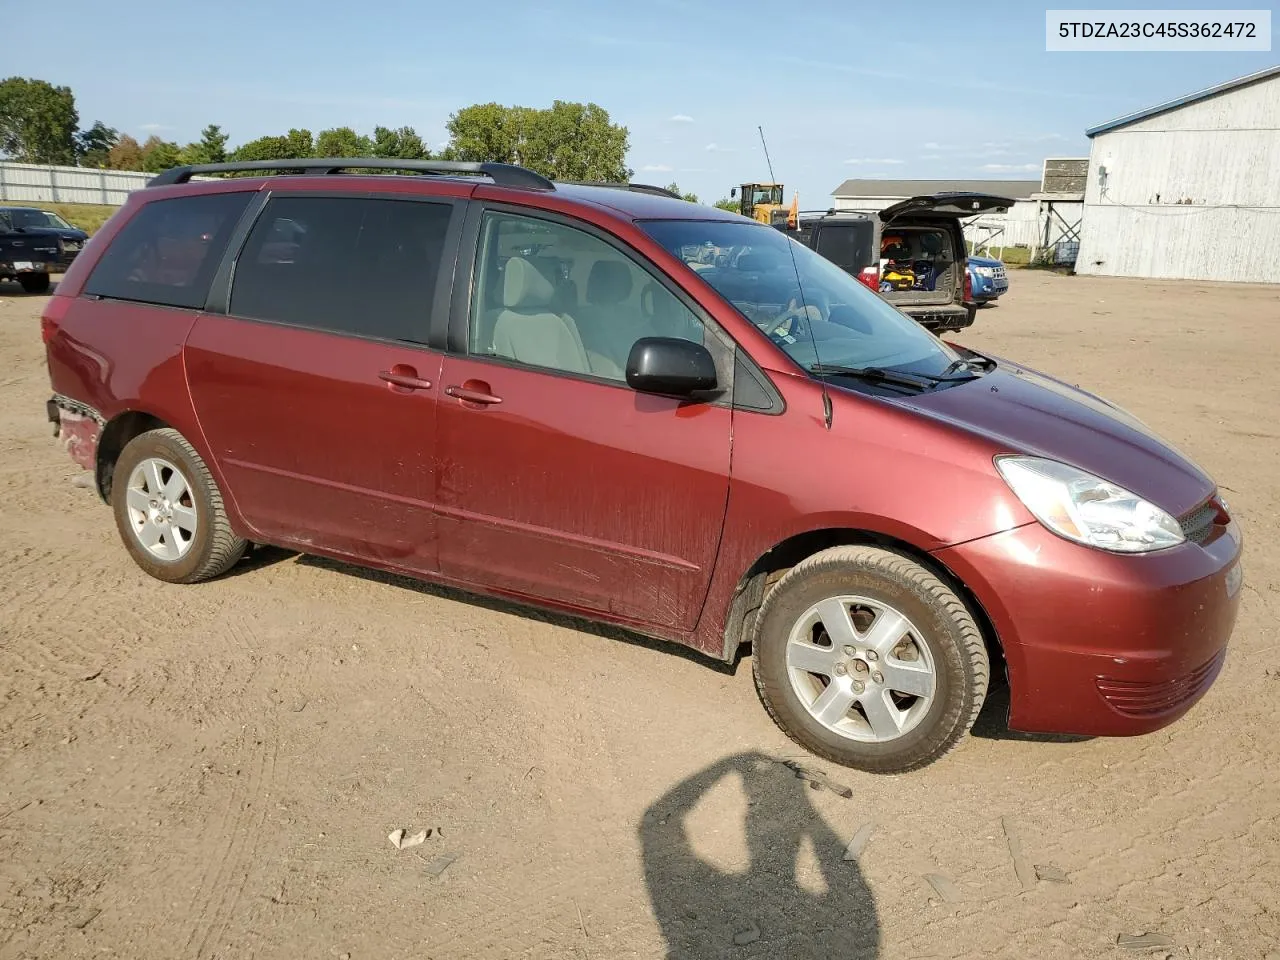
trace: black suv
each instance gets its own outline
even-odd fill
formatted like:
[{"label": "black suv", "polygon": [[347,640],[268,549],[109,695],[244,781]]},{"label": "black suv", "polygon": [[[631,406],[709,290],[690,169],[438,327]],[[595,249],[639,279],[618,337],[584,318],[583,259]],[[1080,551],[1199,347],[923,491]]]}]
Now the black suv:
[{"label": "black suv", "polygon": [[16,280],[27,293],[39,294],[47,292],[50,287],[50,272],[57,270],[61,247],[58,238],[29,232],[16,228],[6,209],[0,207],[0,281]]},{"label": "black suv", "polygon": [[944,193],[910,198],[879,211],[835,211],[799,216],[797,229],[786,226],[785,213],[772,224],[844,269],[929,330],[939,333],[971,326],[976,311],[971,302],[962,218],[1007,209],[1015,202],[1009,198],[977,193]]},{"label": "black suv", "polygon": [[88,238],[88,233],[72,225],[55,212],[33,207],[9,206],[0,206],[0,218],[8,221],[10,229],[34,238],[44,237],[53,238],[58,249],[58,262],[61,267],[69,266],[79,254]]}]

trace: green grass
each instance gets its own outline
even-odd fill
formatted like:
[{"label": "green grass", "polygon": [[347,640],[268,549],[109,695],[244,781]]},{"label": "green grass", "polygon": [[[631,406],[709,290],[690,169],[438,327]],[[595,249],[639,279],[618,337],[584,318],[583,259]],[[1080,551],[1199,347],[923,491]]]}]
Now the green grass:
[{"label": "green grass", "polygon": [[57,213],[74,226],[84,230],[91,235],[118,209],[117,206],[85,204],[42,202],[25,202],[11,201],[12,205],[32,206],[53,211]]},{"label": "green grass", "polygon": [[[1000,259],[1007,266],[1028,266],[1030,258],[1030,249],[1026,247],[1016,247],[1010,246],[1002,249],[995,247],[991,248],[990,256]],[[970,253],[973,253],[973,244],[967,244]]]}]

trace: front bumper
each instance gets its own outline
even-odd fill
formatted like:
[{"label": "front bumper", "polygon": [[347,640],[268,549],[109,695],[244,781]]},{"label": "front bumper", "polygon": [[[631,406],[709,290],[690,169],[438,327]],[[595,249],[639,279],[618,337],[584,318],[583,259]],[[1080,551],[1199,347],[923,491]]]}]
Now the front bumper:
[{"label": "front bumper", "polygon": [[1188,543],[1149,555],[1118,556],[1063,540],[1037,523],[936,552],[936,557],[965,581],[980,599],[1001,640],[1010,677],[1010,728],[1030,732],[1114,736],[1150,733],[1179,719],[1205,694],[1218,675],[1237,616],[1241,592],[1241,535],[1236,523],[1215,524],[1204,544]]}]

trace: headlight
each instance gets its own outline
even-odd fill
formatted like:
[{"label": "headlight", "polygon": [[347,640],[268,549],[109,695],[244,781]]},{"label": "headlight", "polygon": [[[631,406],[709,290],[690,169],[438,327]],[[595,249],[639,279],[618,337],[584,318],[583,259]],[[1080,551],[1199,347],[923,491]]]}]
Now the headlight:
[{"label": "headlight", "polygon": [[987,278],[993,278],[995,274],[994,268],[986,266],[975,266],[975,271],[978,275]]},{"label": "headlight", "polygon": [[1081,470],[1053,460],[1031,457],[1012,456],[997,458],[996,465],[1001,475],[1025,506],[1044,526],[1064,538],[1097,548],[1118,553],[1144,553],[1177,545],[1185,540],[1178,522],[1165,511],[1118,486]]}]

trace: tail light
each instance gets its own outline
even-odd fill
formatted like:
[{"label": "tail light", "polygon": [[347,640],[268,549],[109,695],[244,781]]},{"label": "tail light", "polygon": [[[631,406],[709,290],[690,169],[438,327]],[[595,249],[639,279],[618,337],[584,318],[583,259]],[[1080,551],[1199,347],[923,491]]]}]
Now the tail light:
[{"label": "tail light", "polygon": [[41,317],[41,327],[42,341],[46,344],[50,343],[55,335],[60,324],[64,319],[74,299],[66,296],[59,296],[55,294],[49,300]]},{"label": "tail light", "polygon": [[862,268],[858,276],[858,280],[873,291],[878,292],[879,288],[880,272],[878,266],[873,265]]},{"label": "tail light", "polygon": [[964,268],[963,281],[963,300],[967,302],[971,301],[973,296],[972,285],[972,280],[966,263]]}]

